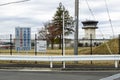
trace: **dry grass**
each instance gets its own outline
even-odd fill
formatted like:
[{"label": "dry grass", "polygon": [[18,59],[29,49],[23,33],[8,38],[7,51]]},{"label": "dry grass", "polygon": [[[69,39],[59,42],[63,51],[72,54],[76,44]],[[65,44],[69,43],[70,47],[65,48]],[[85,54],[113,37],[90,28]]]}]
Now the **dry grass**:
[{"label": "dry grass", "polygon": [[[118,39],[114,39],[107,42],[107,43],[105,43],[97,47],[93,51],[94,54],[97,53],[98,54],[104,53],[104,54],[111,54],[110,51],[112,52],[112,54],[118,54],[119,51],[119,49],[118,50],[119,46],[118,46]],[[107,46],[107,45],[109,45]],[[110,48],[108,49],[108,48]],[[110,50],[109,50],[110,49]]]},{"label": "dry grass", "polygon": [[[99,46],[95,47],[93,47],[92,53],[94,54],[118,54],[119,52],[119,47],[118,43],[119,45],[119,40],[118,39],[114,39],[109,41],[105,43],[104,43]],[[80,52],[78,53],[85,54],[90,54],[90,48],[86,48],[78,51]],[[110,49],[110,50],[109,51],[109,49]],[[111,53],[111,52],[112,52],[113,53]]]},{"label": "dry grass", "polygon": [[[109,41],[105,43],[104,43],[99,46],[95,47],[92,47],[92,53],[95,54],[111,54],[109,50],[108,51],[108,47],[114,55],[114,53],[117,54],[118,54],[119,50],[118,41],[118,39],[114,39]],[[62,49],[52,49],[54,50],[50,49],[47,49],[47,52],[45,53],[38,52],[37,55],[62,55]],[[85,55],[90,54],[91,50],[90,52],[90,47],[79,47],[78,50],[79,55]],[[19,55],[17,54],[22,55],[35,55],[34,49],[31,50],[27,52],[25,51],[17,52],[16,50],[12,50],[14,56],[15,55]],[[65,51],[65,55],[74,55],[74,48],[66,48]],[[4,49],[0,49],[0,54],[9,55],[10,53],[9,54],[10,50]]]},{"label": "dry grass", "polygon": [[[93,48],[93,52],[92,50],[93,54],[109,54],[110,54],[110,53],[107,48],[106,43],[102,44],[100,46],[94,47]],[[118,41],[118,39],[115,39],[108,41],[107,44],[108,45],[112,52],[113,53],[118,54],[119,50]],[[62,50],[60,49],[55,49],[51,50],[53,49],[48,49],[46,53],[37,53],[37,55],[62,55]],[[79,55],[86,55],[90,54],[90,47],[80,47],[79,49],[78,47]],[[22,55],[35,55],[35,53],[33,49],[27,52],[23,51],[19,53],[14,50],[13,51],[13,55],[19,55],[17,54]],[[93,64],[100,65],[110,65],[112,64],[113,66],[114,62],[115,61],[93,61],[92,60]],[[65,51],[65,55],[74,55],[74,48],[66,48]],[[28,63],[33,64],[36,62],[32,61],[31,62],[29,61],[12,61],[12,63],[18,64],[22,64],[20,63],[25,64],[30,64]],[[0,48],[0,54],[5,55],[10,55],[10,50],[1,50]],[[90,61],[80,61],[79,60],[78,65],[90,64],[92,62]],[[0,61],[0,65],[2,63],[7,64],[5,63],[10,63],[10,61]],[[36,64],[49,64],[49,62],[39,62]],[[67,62],[65,63],[69,65],[74,64],[74,62]],[[63,63],[61,62],[54,62],[54,64],[58,64],[58,65]]]},{"label": "dry grass", "polygon": [[[118,39],[114,39],[109,41],[105,43],[104,43],[99,46],[95,47],[92,47],[92,53],[95,54],[111,54],[108,49],[109,48],[111,50],[112,54],[118,54],[119,52]],[[62,55],[62,49],[52,49],[54,50],[50,49],[47,49],[47,52],[45,53],[38,52],[37,55]],[[90,52],[90,47],[79,47],[78,50],[78,54],[81,55],[86,55],[90,54],[91,50]],[[13,54],[14,55],[18,55],[16,54],[23,55],[35,55],[34,49],[31,50],[27,52],[25,51],[17,52],[16,50],[12,50]],[[66,48],[65,51],[65,55],[74,55],[74,48]],[[10,54],[10,50],[8,49],[9,50],[5,49],[0,49],[0,54],[9,55]],[[107,45],[109,46],[106,46]]]}]

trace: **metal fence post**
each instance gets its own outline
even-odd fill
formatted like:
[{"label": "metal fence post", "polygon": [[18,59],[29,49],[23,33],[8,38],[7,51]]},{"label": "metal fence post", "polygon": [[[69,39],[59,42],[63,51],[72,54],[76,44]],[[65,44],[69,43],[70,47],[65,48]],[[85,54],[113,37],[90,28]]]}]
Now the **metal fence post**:
[{"label": "metal fence post", "polygon": [[[90,34],[90,53],[92,56],[92,34]],[[91,63],[92,65],[92,60]]]},{"label": "metal fence post", "polygon": [[118,37],[119,42],[119,46],[118,44],[119,49],[118,52],[119,50],[118,54],[120,55],[120,33],[119,35],[119,39]]},{"label": "metal fence post", "polygon": [[115,68],[118,68],[118,62],[119,61],[115,60]]},{"label": "metal fence post", "polygon": [[[120,55],[120,35],[119,33],[118,43],[119,41],[118,45],[119,49],[118,52],[119,50],[118,54]],[[120,65],[120,60],[119,63]]]},{"label": "metal fence post", "polygon": [[34,44],[35,48],[35,55],[37,55],[37,34],[35,34],[35,46]]},{"label": "metal fence post", "polygon": [[92,34],[90,34],[90,52],[91,50],[90,54],[92,55]]},{"label": "metal fence post", "polygon": [[10,55],[12,55],[12,46],[13,48],[12,39],[12,34],[10,34]]},{"label": "metal fence post", "polygon": [[53,63],[54,62],[50,61],[50,68],[53,68]]}]

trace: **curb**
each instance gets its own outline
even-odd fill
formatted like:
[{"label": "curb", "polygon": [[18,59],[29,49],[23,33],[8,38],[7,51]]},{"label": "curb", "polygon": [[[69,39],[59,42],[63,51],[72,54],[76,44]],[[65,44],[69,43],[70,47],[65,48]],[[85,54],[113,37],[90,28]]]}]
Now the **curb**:
[{"label": "curb", "polygon": [[107,71],[105,70],[109,71],[113,70],[116,71],[120,71],[120,68],[45,68],[31,67],[0,67],[0,70],[15,71],[37,71],[50,72],[55,72],[68,71]]}]

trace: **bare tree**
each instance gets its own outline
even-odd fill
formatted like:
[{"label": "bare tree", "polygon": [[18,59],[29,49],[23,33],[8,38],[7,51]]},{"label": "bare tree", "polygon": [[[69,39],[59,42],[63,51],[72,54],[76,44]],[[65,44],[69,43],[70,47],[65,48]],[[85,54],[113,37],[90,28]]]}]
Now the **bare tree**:
[{"label": "bare tree", "polygon": [[46,40],[46,32],[45,28],[43,28],[39,30],[38,35],[38,39],[41,40]]}]

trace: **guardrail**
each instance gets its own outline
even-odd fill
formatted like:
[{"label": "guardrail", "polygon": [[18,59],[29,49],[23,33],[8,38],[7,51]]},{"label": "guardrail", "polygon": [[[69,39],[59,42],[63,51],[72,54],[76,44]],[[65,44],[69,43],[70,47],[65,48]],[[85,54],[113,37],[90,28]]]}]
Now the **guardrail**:
[{"label": "guardrail", "polygon": [[31,56],[17,55],[0,55],[0,60],[9,60],[24,61],[49,61],[50,63],[50,68],[54,67],[53,66],[53,62],[58,61],[63,61],[63,68],[65,68],[65,62],[68,61],[93,61],[97,60],[101,61],[106,60],[111,60],[115,61],[115,68],[118,68],[118,62],[120,59],[120,55],[79,55],[77,56],[73,55],[59,56]]}]

